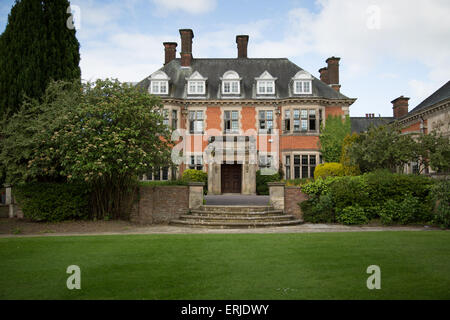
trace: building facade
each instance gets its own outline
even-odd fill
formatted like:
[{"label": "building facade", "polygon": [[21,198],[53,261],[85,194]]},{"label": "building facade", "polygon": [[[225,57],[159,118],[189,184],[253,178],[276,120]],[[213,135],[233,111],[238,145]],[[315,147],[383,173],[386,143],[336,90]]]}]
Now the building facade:
[{"label": "building facade", "polygon": [[[408,97],[401,96],[390,102],[393,104],[393,111],[394,119],[401,125],[403,133],[415,136],[423,134],[427,134],[434,131],[445,137],[450,138],[450,81],[449,81],[410,111],[409,110]],[[404,173],[435,173],[429,168],[419,168],[418,162],[412,162],[406,166]]]},{"label": "building facade", "polygon": [[247,51],[249,36],[237,35],[237,58],[224,58],[210,59],[194,58],[192,51],[194,32],[190,29],[182,29],[180,58],[176,57],[177,42],[165,42],[165,65],[140,82],[138,86],[162,98],[164,106],[165,123],[176,129],[174,139],[177,143],[174,149],[176,168],[153,168],[144,178],[148,180],[166,180],[180,177],[185,169],[203,170],[208,173],[208,193],[213,194],[233,193],[256,194],[256,173],[259,169],[263,175],[281,171],[285,179],[306,178],[312,177],[316,165],[322,162],[318,146],[320,127],[328,115],[349,116],[349,108],[356,99],[348,98],[340,92],[339,73],[339,58],[333,57],[326,60],[327,66],[320,69],[320,80],[285,58],[248,58]]}]

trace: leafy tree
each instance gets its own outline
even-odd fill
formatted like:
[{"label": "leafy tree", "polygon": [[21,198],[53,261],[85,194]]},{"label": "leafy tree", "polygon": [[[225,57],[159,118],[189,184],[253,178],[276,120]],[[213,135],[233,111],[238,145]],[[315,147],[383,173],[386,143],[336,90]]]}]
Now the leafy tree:
[{"label": "leafy tree", "polygon": [[419,163],[419,167],[421,171],[428,167],[432,169],[437,172],[450,172],[450,141],[448,137],[443,136],[438,132],[433,130],[429,133],[420,135],[417,139],[416,147],[414,150],[414,159]]},{"label": "leafy tree", "polygon": [[351,132],[351,124],[348,115],[343,121],[341,116],[327,116],[325,127],[322,124],[319,139],[319,148],[325,162],[339,162],[341,157],[342,147],[343,142],[345,137]]},{"label": "leafy tree", "polygon": [[414,155],[415,143],[411,136],[402,134],[397,124],[376,127],[372,126],[367,131],[360,134],[354,143],[351,144],[347,149],[352,165],[358,165],[362,172],[367,172],[379,169],[388,169],[392,172],[396,172],[397,168],[402,167],[413,159]]},{"label": "leafy tree", "polygon": [[94,218],[112,217],[119,218],[128,212],[131,197],[137,176],[146,172],[149,166],[159,167],[170,163],[170,130],[163,124],[162,105],[159,99],[134,87],[111,80],[102,81],[98,80],[93,84],[89,83],[81,86],[76,83],[57,82],[50,84],[41,104],[35,100],[23,107],[17,115],[11,118],[3,131],[2,150],[0,154],[0,161],[7,165],[7,182],[23,182],[52,180],[73,181],[85,181],[92,191],[92,203]]},{"label": "leafy tree", "polygon": [[358,166],[359,165],[352,165],[348,149],[349,150],[350,146],[358,140],[359,135],[355,133],[351,134],[353,135],[347,135],[344,139],[342,146],[342,150],[341,155],[340,162],[343,166],[344,171],[344,175],[358,175],[360,174],[360,170]]},{"label": "leafy tree", "polygon": [[79,80],[81,74],[79,66],[80,59],[79,48],[79,43],[75,35],[75,29],[67,28],[67,21],[71,15],[66,11],[70,4],[68,0],[43,0],[39,1],[33,0],[16,0],[15,4],[11,10],[5,31],[0,37],[0,114],[11,114],[15,112],[21,107],[24,95],[33,98],[40,98],[44,93],[48,84],[52,80]]}]

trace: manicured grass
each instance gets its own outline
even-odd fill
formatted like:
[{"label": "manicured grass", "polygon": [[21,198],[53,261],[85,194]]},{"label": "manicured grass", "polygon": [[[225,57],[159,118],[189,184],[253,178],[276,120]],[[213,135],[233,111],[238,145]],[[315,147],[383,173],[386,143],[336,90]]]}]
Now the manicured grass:
[{"label": "manicured grass", "polygon": [[[16,238],[0,239],[0,299],[450,299],[450,231],[427,231],[421,232],[313,233],[309,234],[208,234],[186,235],[143,235]],[[81,267],[81,290],[67,290],[66,285],[66,267],[74,264]],[[369,265],[378,265],[381,269],[381,290],[368,290],[366,286],[367,275],[366,270]]]}]

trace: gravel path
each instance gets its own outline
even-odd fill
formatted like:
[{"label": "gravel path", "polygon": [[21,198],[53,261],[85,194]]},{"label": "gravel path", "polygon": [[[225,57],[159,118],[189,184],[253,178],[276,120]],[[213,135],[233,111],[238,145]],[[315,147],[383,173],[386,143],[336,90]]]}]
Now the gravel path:
[{"label": "gravel path", "polygon": [[439,228],[424,226],[349,226],[327,224],[305,224],[293,226],[249,229],[222,229],[194,228],[165,225],[143,225],[135,224],[125,221],[73,221],[57,223],[40,223],[28,222],[15,219],[2,218],[0,221],[0,238],[21,237],[52,236],[70,236],[93,235],[113,235],[136,234],[238,234],[249,233],[253,234],[276,233],[304,233],[327,232],[364,232],[387,231],[416,231],[439,230]]}]

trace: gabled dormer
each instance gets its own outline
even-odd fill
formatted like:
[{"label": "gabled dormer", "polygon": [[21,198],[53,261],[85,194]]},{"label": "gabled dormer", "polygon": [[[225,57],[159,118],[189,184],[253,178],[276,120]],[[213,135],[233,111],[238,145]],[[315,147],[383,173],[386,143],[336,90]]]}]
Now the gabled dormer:
[{"label": "gabled dormer", "polygon": [[256,84],[256,92],[257,96],[274,96],[276,92],[275,91],[275,81],[278,79],[274,77],[267,71],[264,71],[259,77],[255,78]]},{"label": "gabled dormer", "polygon": [[206,84],[207,78],[203,77],[198,71],[195,71],[190,77],[186,78],[187,84],[187,95],[190,96],[204,96],[206,92]]},{"label": "gabled dormer", "polygon": [[150,82],[149,91],[151,94],[160,95],[168,95],[169,93],[169,83],[170,79],[167,74],[163,71],[162,70],[158,70],[149,77]]},{"label": "gabled dormer", "polygon": [[292,92],[296,95],[301,95],[312,94],[312,82],[313,78],[311,74],[303,70],[297,72],[295,76],[292,79]]}]

